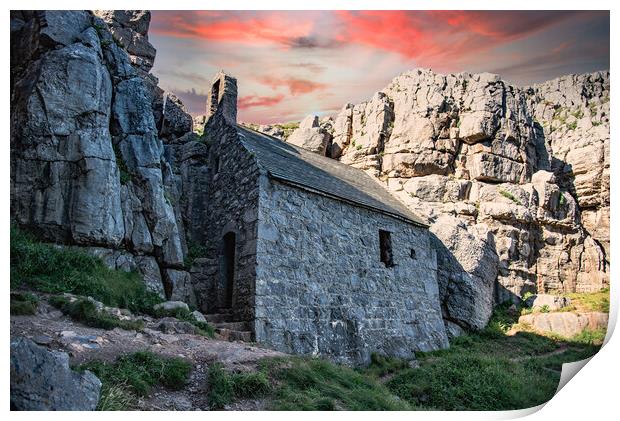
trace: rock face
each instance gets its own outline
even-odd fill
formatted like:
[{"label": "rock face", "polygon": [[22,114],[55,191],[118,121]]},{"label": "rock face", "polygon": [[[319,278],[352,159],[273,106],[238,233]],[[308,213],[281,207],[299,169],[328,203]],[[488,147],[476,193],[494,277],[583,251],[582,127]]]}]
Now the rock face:
[{"label": "rock face", "polygon": [[[165,157],[163,139],[171,143],[191,130],[191,117],[185,113],[179,100],[156,87],[157,79],[148,73],[156,53],[146,38],[151,14],[144,11],[99,11],[94,14],[84,11],[41,11],[37,12],[12,12],[11,20],[11,219],[49,241],[83,247],[102,257],[110,266],[124,270],[139,270],[152,290],[169,297],[182,297],[191,302],[192,291],[188,282],[178,280],[190,275],[184,270],[185,243],[184,218],[193,218],[178,205],[183,194],[176,182],[173,168]],[[161,102],[163,110],[158,114],[157,107]],[[156,118],[161,113],[161,126]]]},{"label": "rock face", "polygon": [[554,313],[540,313],[524,315],[519,318],[518,322],[530,325],[538,331],[555,333],[569,338],[579,333],[585,329],[594,330],[608,327],[609,314],[600,312],[580,313],[566,312],[558,312]]},{"label": "rock face", "polygon": [[89,371],[81,373],[73,371],[69,366],[69,357],[66,353],[47,350],[28,339],[21,337],[11,342],[10,360],[11,372],[11,410],[40,411],[82,411],[95,410],[100,396],[101,383],[97,377]]},{"label": "rock face", "polygon": [[[564,77],[528,88],[511,86],[493,74],[436,74],[428,70],[419,69],[403,73],[365,103],[345,105],[331,122],[331,135],[326,147],[328,155],[377,176],[393,194],[428,221],[437,238],[440,282],[446,321],[468,328],[485,326],[494,302],[515,301],[526,292],[564,292],[597,290],[609,283],[609,72]],[[300,128],[294,141],[298,145],[314,144],[312,137]]]}]

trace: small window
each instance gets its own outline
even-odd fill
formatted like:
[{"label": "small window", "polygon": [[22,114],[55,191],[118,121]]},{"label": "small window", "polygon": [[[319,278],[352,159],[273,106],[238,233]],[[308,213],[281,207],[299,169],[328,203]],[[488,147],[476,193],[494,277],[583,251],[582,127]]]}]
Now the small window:
[{"label": "small window", "polygon": [[387,267],[394,267],[393,254],[391,240],[391,233],[383,230],[379,230],[380,255],[381,260],[385,265]]},{"label": "small window", "polygon": [[214,174],[218,174],[219,173],[219,169],[220,163],[219,157],[215,157],[214,162],[214,167],[213,172]]},{"label": "small window", "polygon": [[415,249],[411,248],[413,249],[410,249],[410,257],[413,259],[417,258],[416,257],[416,253]]}]

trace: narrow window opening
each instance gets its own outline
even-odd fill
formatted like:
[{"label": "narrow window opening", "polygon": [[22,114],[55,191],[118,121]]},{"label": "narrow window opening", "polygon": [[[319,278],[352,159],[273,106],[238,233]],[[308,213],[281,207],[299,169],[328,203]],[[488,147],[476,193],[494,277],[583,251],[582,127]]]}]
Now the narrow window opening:
[{"label": "narrow window opening", "polygon": [[417,258],[416,257],[416,253],[415,249],[411,249],[410,252],[410,257],[413,259]]},{"label": "narrow window opening", "polygon": [[216,156],[214,160],[214,167],[213,172],[214,174],[218,174],[219,173],[219,169],[220,163],[219,157]]},{"label": "narrow window opening", "polygon": [[221,79],[219,80],[213,84],[211,91],[210,111],[212,115],[213,114],[217,111],[217,109],[219,102],[219,96],[221,85]]},{"label": "narrow window opening", "polygon": [[392,267],[394,266],[392,246],[391,239],[391,233],[383,230],[379,230],[380,255],[381,260],[385,265],[387,267]]}]

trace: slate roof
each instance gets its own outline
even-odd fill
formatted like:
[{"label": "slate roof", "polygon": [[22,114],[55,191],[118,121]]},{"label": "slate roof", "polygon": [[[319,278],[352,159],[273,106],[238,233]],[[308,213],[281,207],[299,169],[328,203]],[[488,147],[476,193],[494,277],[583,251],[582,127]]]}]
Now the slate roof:
[{"label": "slate roof", "polygon": [[338,161],[287,143],[264,134],[238,125],[237,130],[244,145],[256,158],[259,166],[265,170],[271,178],[311,192],[326,195],[357,206],[377,211],[419,226],[428,227],[426,223],[395,198],[382,186],[369,175],[362,170],[343,164]]}]

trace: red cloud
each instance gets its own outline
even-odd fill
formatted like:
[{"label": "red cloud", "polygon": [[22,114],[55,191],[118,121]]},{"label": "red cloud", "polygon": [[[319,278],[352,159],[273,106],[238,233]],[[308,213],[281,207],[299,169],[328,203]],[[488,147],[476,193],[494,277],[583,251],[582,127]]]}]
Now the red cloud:
[{"label": "red cloud", "polygon": [[279,103],[284,99],[284,95],[269,96],[265,96],[247,95],[249,96],[240,97],[237,104],[239,109],[247,109],[253,107],[258,107],[271,106],[275,105]]},{"label": "red cloud", "polygon": [[180,38],[192,38],[219,41],[230,41],[254,45],[266,43],[277,43],[287,47],[293,46],[298,40],[309,36],[313,27],[313,21],[293,12],[224,12],[194,11],[190,12],[180,11],[165,11],[157,14],[151,29],[152,33]]},{"label": "red cloud", "polygon": [[341,31],[337,36],[338,41],[345,43],[355,43],[397,53],[409,59],[416,59],[425,65],[444,65],[450,62],[455,62],[462,58],[507,42],[522,38],[559,22],[571,16],[573,12],[514,11],[508,12],[490,11],[340,11],[337,14],[341,22]]},{"label": "red cloud", "polygon": [[309,93],[327,88],[328,85],[321,83],[308,80],[289,77],[290,78],[279,78],[266,76],[260,79],[260,82],[274,89],[278,89],[280,87],[287,87],[292,95],[296,96],[297,95]]}]

